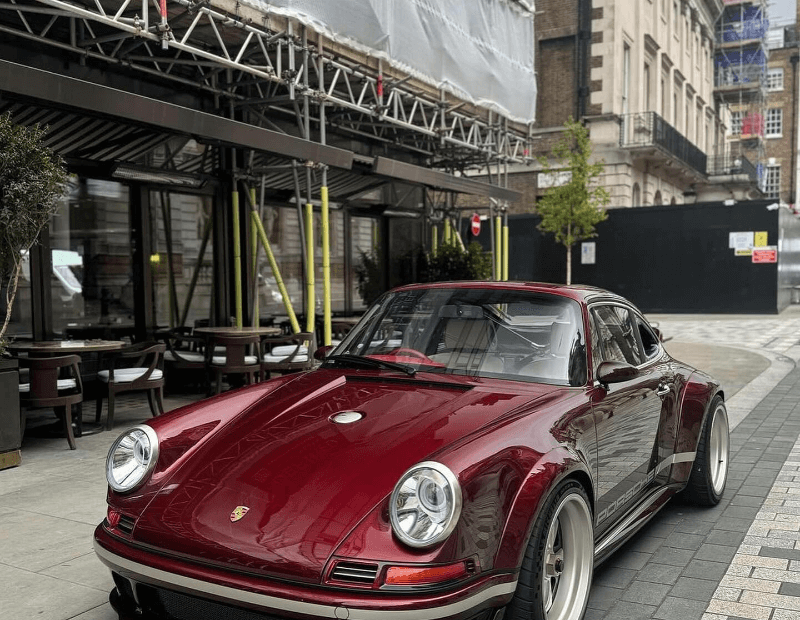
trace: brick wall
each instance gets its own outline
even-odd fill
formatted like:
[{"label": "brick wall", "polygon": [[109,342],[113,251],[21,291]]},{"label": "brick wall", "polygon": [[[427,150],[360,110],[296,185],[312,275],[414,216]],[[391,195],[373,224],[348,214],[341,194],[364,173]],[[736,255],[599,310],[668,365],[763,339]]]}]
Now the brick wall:
[{"label": "brick wall", "polygon": [[769,69],[783,68],[784,83],[782,90],[771,90],[767,92],[766,109],[782,109],[783,121],[782,138],[765,138],[765,155],[769,164],[774,159],[775,164],[780,166],[781,182],[780,199],[788,203],[795,203],[794,189],[794,171],[792,154],[795,148],[795,142],[797,138],[795,131],[796,86],[791,58],[798,55],[799,51],[797,47],[771,49],[768,64]]}]

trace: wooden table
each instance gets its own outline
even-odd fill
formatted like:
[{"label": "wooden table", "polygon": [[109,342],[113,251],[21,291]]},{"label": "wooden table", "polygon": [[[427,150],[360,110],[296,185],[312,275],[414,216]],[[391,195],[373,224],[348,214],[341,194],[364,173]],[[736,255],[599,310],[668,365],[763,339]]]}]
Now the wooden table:
[{"label": "wooden table", "polygon": [[106,340],[99,339],[95,340],[25,341],[11,342],[7,348],[14,353],[28,353],[28,355],[43,355],[52,356],[62,354],[67,354],[87,352],[106,352],[122,349],[127,343],[121,340]]},{"label": "wooden table", "polygon": [[242,335],[251,336],[255,335],[262,336],[274,336],[282,334],[281,328],[268,326],[259,327],[249,326],[240,327],[224,326],[217,327],[199,327],[192,330],[196,333],[206,335]]}]

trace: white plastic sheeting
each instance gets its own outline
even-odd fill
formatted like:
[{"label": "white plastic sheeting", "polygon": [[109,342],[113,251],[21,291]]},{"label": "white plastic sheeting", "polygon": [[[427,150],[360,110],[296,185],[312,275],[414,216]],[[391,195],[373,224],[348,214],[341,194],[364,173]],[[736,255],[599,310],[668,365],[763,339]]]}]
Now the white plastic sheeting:
[{"label": "white plastic sheeting", "polygon": [[471,102],[491,109],[512,120],[527,123],[535,120],[536,87],[534,64],[535,46],[532,3],[509,0],[242,0],[243,4],[251,5],[265,12],[290,17],[333,40],[386,61],[392,66]]}]

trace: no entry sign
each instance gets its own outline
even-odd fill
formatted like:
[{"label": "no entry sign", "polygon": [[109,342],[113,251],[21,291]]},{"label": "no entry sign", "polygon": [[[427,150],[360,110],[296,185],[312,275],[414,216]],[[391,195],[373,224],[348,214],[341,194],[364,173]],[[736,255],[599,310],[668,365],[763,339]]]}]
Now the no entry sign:
[{"label": "no entry sign", "polygon": [[471,218],[471,231],[474,236],[479,236],[481,228],[481,223],[479,214],[474,213]]}]

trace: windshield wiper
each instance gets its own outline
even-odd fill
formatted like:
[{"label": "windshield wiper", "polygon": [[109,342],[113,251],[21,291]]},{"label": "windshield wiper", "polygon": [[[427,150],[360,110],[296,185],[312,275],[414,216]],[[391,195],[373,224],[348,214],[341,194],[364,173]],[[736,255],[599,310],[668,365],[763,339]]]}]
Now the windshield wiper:
[{"label": "windshield wiper", "polygon": [[417,371],[412,367],[402,364],[379,359],[349,354],[340,354],[330,356],[325,359],[324,364],[331,362],[342,362],[348,364],[360,365],[373,368],[383,368],[395,370],[402,372],[410,376],[414,376]]}]

